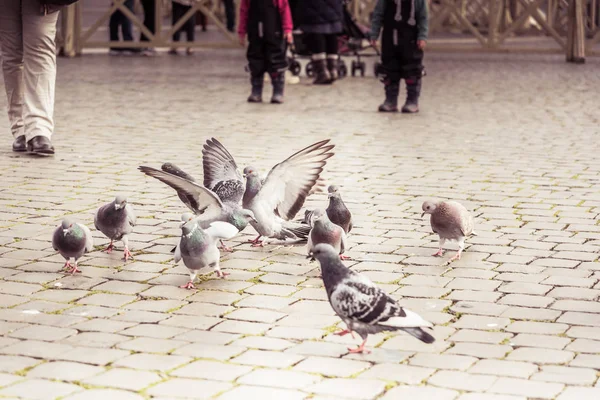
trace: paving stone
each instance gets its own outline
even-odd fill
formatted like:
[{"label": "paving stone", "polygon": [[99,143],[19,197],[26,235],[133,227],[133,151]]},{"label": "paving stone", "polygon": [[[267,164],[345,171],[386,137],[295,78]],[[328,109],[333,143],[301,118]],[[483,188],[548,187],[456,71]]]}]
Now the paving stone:
[{"label": "paving stone", "polygon": [[136,296],[116,294],[110,294],[101,293],[97,294],[94,294],[77,301],[77,303],[82,304],[103,306],[114,307],[120,307],[128,303],[132,302],[136,300]]},{"label": "paving stone", "polygon": [[539,370],[536,364],[517,361],[483,359],[480,360],[467,371],[478,374],[485,374],[499,376],[503,376],[521,378],[527,378]]},{"label": "paving stone", "polygon": [[387,364],[376,364],[371,368],[359,375],[359,378],[370,379],[378,379],[386,381],[394,381],[407,384],[418,384],[420,383],[432,375],[435,371],[434,369],[411,366],[407,365]]},{"label": "paving stone", "polygon": [[131,336],[139,336],[150,337],[160,339],[167,339],[185,333],[188,329],[169,326],[164,325],[148,324],[140,324],[133,327],[123,330],[120,334]]},{"label": "paving stone", "polygon": [[497,378],[494,376],[469,374],[469,373],[457,371],[439,371],[428,379],[428,383],[429,383],[435,386],[464,391],[484,391],[490,388]]},{"label": "paving stone", "polygon": [[129,355],[129,351],[103,348],[83,347],[76,347],[59,355],[57,359],[68,361],[87,363],[88,364],[104,366]]},{"label": "paving stone", "polygon": [[179,327],[191,329],[207,330],[215,326],[224,320],[215,317],[197,316],[175,315],[171,317],[163,320],[159,322],[159,325],[163,325]]},{"label": "paving stone", "polygon": [[83,380],[84,383],[95,386],[119,388],[127,390],[138,391],[164,379],[159,375],[152,372],[120,368],[113,368],[103,373],[87,379]]},{"label": "paving stone", "polygon": [[440,400],[453,400],[457,398],[460,392],[453,390],[428,386],[397,386],[386,392],[386,394],[380,399],[385,400],[405,399],[418,400],[429,400],[433,399]]},{"label": "paving stone", "polygon": [[275,327],[267,332],[267,335],[271,337],[290,339],[296,339],[300,340],[311,339],[320,339],[324,334],[323,330],[310,328],[290,327]]},{"label": "paving stone", "polygon": [[[572,340],[568,338],[544,335],[523,334],[519,334],[510,340],[510,344],[515,346],[547,348],[550,349],[564,349]],[[572,349],[567,348],[568,351]]]},{"label": "paving stone", "polygon": [[270,388],[255,386],[250,386],[240,385],[218,397],[219,400],[253,399],[280,399],[301,400],[305,398],[307,394],[297,391],[278,388]]},{"label": "paving stone", "polygon": [[348,353],[347,347],[343,345],[334,343],[320,342],[310,341],[306,341],[288,349],[287,352],[296,354],[317,356],[334,357],[340,357]]},{"label": "paving stone", "polygon": [[55,359],[72,350],[74,347],[66,344],[55,343],[32,340],[23,340],[3,348],[1,353],[48,359]]},{"label": "paving stone", "polygon": [[213,397],[217,394],[225,391],[232,387],[230,383],[211,381],[200,380],[180,379],[171,379],[153,386],[147,390],[147,393],[154,397],[163,396],[170,398],[184,398],[205,399],[209,399]]},{"label": "paving stone", "polygon": [[373,399],[383,392],[385,388],[385,382],[375,380],[359,379],[361,380],[345,379],[326,379],[311,386],[306,387],[305,390],[312,393],[324,395],[331,395],[338,396],[349,399]]},{"label": "paving stone", "polygon": [[548,292],[548,296],[558,299],[571,299],[590,300],[594,300],[600,297],[600,290],[594,289],[590,289],[578,287],[557,287]]},{"label": "paving stone", "polygon": [[600,388],[595,388],[573,387],[568,387],[555,399],[560,400],[593,400],[598,399],[598,396],[600,396]]},{"label": "paving stone", "polygon": [[527,307],[531,307],[544,308],[553,303],[555,299],[548,297],[528,295],[516,294],[508,294],[500,299],[499,303],[503,304],[519,306]]},{"label": "paving stone", "polygon": [[493,394],[481,393],[465,393],[460,396],[457,400],[527,400],[527,398],[522,396],[504,395]]},{"label": "paving stone", "polygon": [[238,378],[237,382],[243,385],[274,387],[288,389],[297,389],[301,390],[322,380],[322,378],[316,375],[294,371],[271,369],[259,369]]},{"label": "paving stone", "polygon": [[584,325],[591,326],[600,327],[600,315],[596,314],[576,312],[565,312],[557,321],[557,322],[569,324],[574,325]]},{"label": "paving stone", "polygon": [[17,383],[4,389],[0,389],[0,395],[8,397],[13,396],[25,399],[54,399],[58,397],[63,397],[74,392],[81,391],[81,387],[71,384],[38,379],[31,379]]},{"label": "paving stone", "polygon": [[134,354],[116,361],[113,365],[120,367],[124,367],[145,370],[152,370],[164,372],[190,362],[191,358],[183,356],[169,355],[147,354],[142,353],[138,354]]},{"label": "paving stone", "polygon": [[73,329],[60,328],[49,326],[37,326],[29,326],[15,331],[10,334],[11,337],[22,339],[32,340],[55,341],[63,339],[77,334],[77,331]]},{"label": "paving stone", "polygon": [[[291,347],[297,347],[294,343],[287,340],[282,339],[259,336],[247,336],[236,341],[232,344],[235,346],[239,346],[253,349],[268,350],[276,350],[281,351],[287,349]],[[314,343],[312,342],[306,342],[309,343]]]},{"label": "paving stone", "polygon": [[272,325],[265,323],[249,322],[243,321],[227,320],[212,328],[212,332],[213,331],[244,334],[255,335],[263,334],[272,327]]},{"label": "paving stone", "polygon": [[287,353],[282,353],[270,351],[253,350],[249,350],[241,355],[231,360],[232,362],[240,364],[276,368],[286,368],[298,363],[304,358],[303,356]]},{"label": "paving stone", "polygon": [[50,362],[39,365],[27,372],[27,378],[40,378],[52,380],[71,381],[80,381],[98,374],[105,371],[102,367],[93,366],[79,363],[63,362]]},{"label": "paving stone", "polygon": [[87,391],[81,392],[65,397],[65,399],[72,400],[101,400],[109,398],[116,400],[141,400],[145,398],[140,395],[125,391],[112,389],[88,389]]},{"label": "paving stone", "polygon": [[41,361],[33,358],[27,357],[7,355],[0,355],[0,372],[7,372],[11,373],[18,372],[24,369],[34,366]]},{"label": "paving stone", "polygon": [[472,330],[467,329],[463,329],[458,331],[448,339],[448,341],[455,342],[473,342],[495,344],[499,344],[507,339],[513,336],[510,334],[499,332],[492,332]]},{"label": "paving stone", "polygon": [[94,318],[80,323],[72,326],[72,328],[84,332],[88,331],[93,332],[98,332],[115,333],[130,327],[136,325],[135,323],[118,321],[110,320],[108,319]]},{"label": "paving stone", "polygon": [[323,357],[311,356],[294,366],[294,370],[311,373],[315,373],[331,377],[348,377],[366,369],[370,367],[369,363],[360,361]]},{"label": "paving stone", "polygon": [[557,383],[537,382],[514,378],[501,378],[503,377],[497,379],[493,386],[488,390],[493,393],[518,395],[543,399],[552,399],[563,390],[564,386],[565,385]]},{"label": "paving stone", "polygon": [[543,349],[522,347],[515,350],[508,355],[507,359],[510,360],[531,362],[541,364],[563,364],[572,360],[575,355],[571,352],[559,350]]},{"label": "paving stone", "polygon": [[125,342],[131,340],[127,336],[109,333],[99,332],[84,332],[72,337],[62,341],[63,343],[73,345],[80,345],[84,346],[106,348],[110,348],[114,346],[119,343]]},{"label": "paving stone", "polygon": [[510,332],[521,333],[544,334],[552,335],[564,333],[569,327],[568,325],[560,323],[548,323],[532,321],[517,321],[507,326],[506,330]]},{"label": "paving stone", "polygon": [[188,344],[188,342],[166,339],[161,339],[144,337],[140,337],[117,344],[116,347],[120,349],[148,353],[159,353],[166,354],[171,352],[176,349]]},{"label": "paving stone", "polygon": [[420,353],[409,359],[409,364],[412,365],[440,369],[460,370],[462,371],[466,370],[478,361],[476,357],[454,355],[440,354],[430,354]]},{"label": "paving stone", "polygon": [[540,372],[535,374],[531,378],[531,380],[550,382],[561,383],[569,385],[592,385],[597,379],[597,374],[595,370],[591,369],[578,368],[559,366],[543,366]]},{"label": "paving stone", "polygon": [[595,301],[566,300],[558,300],[552,304],[551,308],[553,309],[565,311],[575,311],[595,313],[600,313],[600,304]]},{"label": "paving stone", "polygon": [[270,310],[266,310],[257,308],[241,308],[227,314],[226,318],[234,320],[239,320],[252,322],[269,323],[273,323],[285,316],[283,313]]},{"label": "paving stone", "polygon": [[25,378],[21,376],[2,373],[0,373],[0,387],[8,386],[9,385],[21,380],[25,379]]},{"label": "paving stone", "polygon": [[569,365],[581,367],[587,367],[591,368],[600,369],[600,356],[596,355],[586,354],[579,354],[571,361]]},{"label": "paving stone", "polygon": [[239,377],[252,371],[252,367],[248,366],[243,366],[213,361],[199,360],[170,372],[170,375],[181,378],[186,378],[201,379],[221,381],[233,381]]},{"label": "paving stone", "polygon": [[457,322],[453,323],[452,326],[458,328],[463,328],[479,330],[496,330],[501,329],[505,327],[510,323],[510,319],[506,318],[500,318],[481,316],[466,315],[462,315]]},{"label": "paving stone", "polygon": [[150,285],[143,284],[131,282],[115,281],[109,281],[94,287],[94,290],[123,294],[135,295],[142,292],[150,287]]},{"label": "paving stone", "polygon": [[512,347],[507,345],[494,345],[490,344],[468,343],[458,343],[453,347],[447,350],[446,354],[455,354],[478,357],[487,358],[503,358],[506,354],[512,350]]}]

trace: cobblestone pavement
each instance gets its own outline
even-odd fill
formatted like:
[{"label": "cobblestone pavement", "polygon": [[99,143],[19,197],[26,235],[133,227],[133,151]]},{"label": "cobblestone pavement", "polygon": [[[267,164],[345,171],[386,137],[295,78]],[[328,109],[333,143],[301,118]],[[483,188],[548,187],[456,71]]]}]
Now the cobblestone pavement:
[{"label": "cobblestone pavement", "polygon": [[[286,105],[247,105],[248,86],[240,52],[204,51],[192,57],[115,58],[99,55],[59,60],[56,157],[41,159],[11,153],[6,112],[0,114],[4,135],[0,151],[0,397],[31,399],[141,399],[145,398],[306,399],[516,400],[521,399],[587,400],[600,398],[600,282],[599,169],[598,155],[600,62],[592,59],[584,66],[565,65],[562,57],[515,57],[471,55],[429,55],[420,116],[380,115],[374,111],[382,98],[382,86],[373,78],[348,78],[332,87],[288,86]],[[196,292],[177,288],[187,280],[185,267],[173,265],[170,249],[178,241],[180,214],[186,210],[170,188],[139,173],[135,167],[171,161],[201,176],[201,145],[213,135],[229,148],[242,168],[250,162],[265,170],[300,148],[323,138],[332,138],[337,150],[322,176],[339,185],[356,219],[347,265],[366,274],[403,303],[435,323],[436,344],[427,346],[402,333],[372,335],[369,339],[370,355],[348,355],[347,346],[358,341],[331,335],[341,323],[327,303],[317,264],[304,260],[305,246],[275,245],[259,250],[244,243],[255,232],[250,228],[235,240],[235,252],[223,257],[222,267],[232,275],[224,280],[206,274]],[[59,272],[64,261],[51,248],[51,233],[65,214],[93,228],[93,213],[100,204],[111,201],[117,192],[127,194],[139,216],[131,247],[136,259],[124,263],[120,251],[107,256],[99,250],[107,241],[94,230],[96,249],[81,260],[83,274],[69,277]],[[425,218],[420,218],[420,202],[428,197],[458,199],[475,213],[478,236],[471,238],[462,259],[447,270],[442,260],[430,256],[438,244]],[[306,206],[324,205],[327,197],[316,194]]]}]

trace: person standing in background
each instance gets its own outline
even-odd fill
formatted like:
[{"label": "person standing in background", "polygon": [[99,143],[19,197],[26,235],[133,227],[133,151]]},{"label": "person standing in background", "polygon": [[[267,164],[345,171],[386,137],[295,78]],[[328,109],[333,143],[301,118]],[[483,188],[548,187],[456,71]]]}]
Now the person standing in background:
[{"label": "person standing in background", "polygon": [[227,30],[233,33],[235,30],[235,9],[234,0],[223,0],[225,8]]},{"label": "person standing in background", "polygon": [[[144,26],[151,32],[149,33],[155,34],[156,29],[155,28],[155,0],[140,0],[143,7],[144,15]],[[148,56],[152,56],[156,54],[155,48],[146,48],[142,50],[142,54]],[[150,39],[142,32],[140,39],[141,42],[146,42]]]},{"label": "person standing in background", "polygon": [[311,57],[314,68],[315,76],[313,84],[330,84],[338,78],[338,35],[343,31],[343,0],[302,0],[298,2],[295,11],[299,25],[298,27],[306,37],[306,44],[312,55]]},{"label": "person standing in background", "polygon": [[[133,41],[132,30],[132,24],[128,17],[121,11],[118,8],[111,16],[109,22],[109,26],[110,42],[119,42],[119,29],[120,27],[123,41]],[[111,47],[109,54],[113,55],[128,54],[136,51],[138,49],[119,47]],[[126,8],[133,12],[133,0],[125,0],[124,4]]]},{"label": "person standing in background", "polygon": [[2,69],[6,93],[8,100],[8,116],[14,140],[12,148],[16,153],[28,151],[34,154],[47,156],[55,153],[51,140],[54,130],[54,112],[56,69],[56,26],[60,7],[37,0],[0,0],[0,45],[2,53]]},{"label": "person standing in background", "polygon": [[[177,48],[174,43],[179,41],[182,32],[186,33],[187,42],[194,42],[196,21],[196,13],[193,13],[183,24],[178,30],[173,33],[173,38],[174,46],[170,49],[169,54],[177,55]],[[174,26],[190,9],[195,0],[172,0],[172,25]],[[192,48],[188,46],[185,53],[190,56],[193,52]]]}]

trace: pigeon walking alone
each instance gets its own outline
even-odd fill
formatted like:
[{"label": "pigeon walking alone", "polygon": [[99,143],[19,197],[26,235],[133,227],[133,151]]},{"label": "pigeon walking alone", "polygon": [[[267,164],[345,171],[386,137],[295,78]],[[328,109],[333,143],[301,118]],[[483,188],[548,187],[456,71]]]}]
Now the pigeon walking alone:
[{"label": "pigeon walking alone", "polygon": [[[64,267],[67,273],[75,274],[77,272],[81,272],[78,268],[78,259],[84,254],[93,250],[93,238],[91,232],[88,227],[82,224],[75,223],[68,219],[64,219],[59,227],[54,231],[52,241],[53,248],[61,254],[66,260]],[[74,258],[74,264],[71,264],[70,259]]]},{"label": "pigeon walking alone", "polygon": [[375,334],[380,332],[401,330],[406,332],[425,343],[431,343],[435,342],[435,338],[421,328],[426,327],[432,328],[432,324],[413,312],[398,305],[395,300],[378,287],[366,277],[349,269],[342,263],[333,247],[327,244],[318,244],[310,256],[316,258],[320,263],[323,280],[329,301],[334,311],[347,324],[347,329],[335,334],[342,336],[349,333],[355,332],[359,334],[363,340],[362,344],[356,348],[348,348],[351,353],[370,352],[364,348],[369,334]]},{"label": "pigeon walking alone", "polygon": [[422,217],[426,214],[430,214],[430,222],[433,232],[439,235],[439,250],[432,256],[442,256],[444,252],[443,247],[446,240],[457,241],[459,247],[458,252],[448,261],[450,262],[461,258],[461,254],[465,246],[465,238],[474,233],[474,221],[470,212],[460,203],[453,201],[433,201],[427,200],[422,205]]},{"label": "pigeon walking alone", "polygon": [[319,244],[324,243],[331,245],[339,255],[340,259],[348,259],[351,258],[343,255],[346,249],[346,235],[343,229],[339,226],[330,221],[328,216],[322,209],[315,209],[311,215],[311,230],[308,237],[307,249],[309,254],[314,251],[315,247]]},{"label": "pigeon walking alone", "polygon": [[[245,188],[242,176],[233,157],[225,147],[216,138],[211,138],[203,145],[203,169],[204,175],[203,186],[196,183],[194,178],[175,165],[170,163],[163,164],[160,170],[145,166],[138,167],[142,172],[159,180],[175,189],[181,201],[197,215],[197,219],[203,229],[209,228],[212,222],[219,221],[230,223],[240,231],[244,230],[250,221],[254,219],[252,211],[241,208],[241,202]],[[221,241],[220,246],[224,251],[234,251]]]},{"label": "pigeon walking alone", "polygon": [[[351,213],[343,201],[337,185],[330,185],[328,188],[328,192],[329,204],[326,210],[327,215],[330,221],[343,228],[343,229],[346,234],[350,232],[353,228],[352,215]],[[304,222],[310,224],[311,215],[315,210],[306,210],[305,215]]]},{"label": "pigeon walking alone", "polygon": [[113,241],[122,241],[124,245],[124,260],[126,261],[132,256],[128,244],[128,235],[131,234],[136,223],[136,217],[133,208],[127,201],[126,197],[118,194],[113,202],[103,205],[97,211],[94,220],[95,227],[110,239],[110,243],[105,250],[108,254],[113,250]]},{"label": "pigeon walking alone", "polygon": [[[174,261],[177,263],[182,260],[189,271],[190,277],[190,281],[186,284],[179,287],[194,290],[194,281],[199,270],[206,267],[213,267],[218,277],[223,278],[229,273],[222,272],[219,265],[220,253],[217,247],[217,243],[219,239],[229,239],[235,236],[238,232],[237,228],[228,223],[219,221],[212,222],[209,228],[205,229],[201,228],[197,220],[192,219],[182,224],[182,234],[180,242],[175,251]],[[182,220],[186,219],[182,215]]]},{"label": "pigeon walking alone", "polygon": [[292,220],[302,207],[307,197],[315,186],[328,159],[335,154],[330,151],[336,146],[329,144],[329,140],[323,140],[301,150],[272,168],[266,178],[262,180],[256,168],[248,166],[243,170],[246,178],[246,188],[242,201],[243,207],[253,211],[256,222],[250,222],[259,235],[253,240],[251,240],[252,246],[264,246],[261,237],[283,240],[287,238],[294,239],[306,239],[310,230],[310,226]]}]

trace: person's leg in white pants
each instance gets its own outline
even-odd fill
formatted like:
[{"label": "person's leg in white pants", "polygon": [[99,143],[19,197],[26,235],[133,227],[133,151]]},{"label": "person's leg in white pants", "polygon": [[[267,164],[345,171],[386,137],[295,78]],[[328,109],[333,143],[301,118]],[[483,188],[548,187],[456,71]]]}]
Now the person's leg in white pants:
[{"label": "person's leg in white pants", "polygon": [[2,68],[8,103],[8,114],[12,133],[15,139],[13,146],[14,151],[25,151],[25,141],[30,151],[40,154],[53,154],[54,150],[50,141],[54,127],[53,115],[56,72],[56,46],[55,41],[58,12],[43,15],[40,0],[0,0],[0,46],[2,53]]}]

